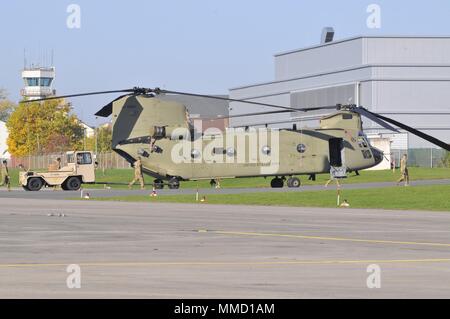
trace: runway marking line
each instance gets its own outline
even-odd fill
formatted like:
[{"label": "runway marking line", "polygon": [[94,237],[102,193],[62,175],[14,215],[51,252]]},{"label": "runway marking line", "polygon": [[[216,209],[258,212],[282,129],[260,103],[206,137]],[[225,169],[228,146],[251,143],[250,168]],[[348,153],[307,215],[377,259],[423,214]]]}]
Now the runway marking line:
[{"label": "runway marking line", "polygon": [[[381,260],[316,260],[282,261],[278,261],[230,262],[147,262],[107,262],[77,263],[81,267],[120,267],[127,266],[132,267],[155,266],[242,266],[291,265],[325,265],[348,264],[370,264],[375,263],[379,264],[394,263],[435,263],[450,262],[450,258],[437,258],[433,259],[403,259]],[[65,267],[72,263],[70,262],[66,263],[46,263],[0,264],[0,268],[24,268],[47,267]]]},{"label": "runway marking line", "polygon": [[399,241],[368,239],[349,238],[339,237],[310,236],[304,235],[287,234],[267,233],[248,232],[226,231],[207,231],[213,233],[227,235],[245,236],[264,237],[282,237],[287,238],[310,239],[320,240],[337,241],[360,242],[366,243],[385,244],[412,245],[432,246],[441,247],[450,247],[449,243],[422,242]]}]

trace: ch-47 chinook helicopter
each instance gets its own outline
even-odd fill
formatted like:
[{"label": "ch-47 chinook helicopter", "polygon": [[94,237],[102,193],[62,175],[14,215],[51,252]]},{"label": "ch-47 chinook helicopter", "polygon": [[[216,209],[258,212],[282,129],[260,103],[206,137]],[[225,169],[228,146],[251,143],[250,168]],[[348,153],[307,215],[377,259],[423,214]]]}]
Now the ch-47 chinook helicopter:
[{"label": "ch-47 chinook helicopter", "polygon": [[[132,164],[139,158],[141,159],[143,172],[155,178],[154,187],[161,189],[166,184],[172,189],[179,188],[180,181],[208,179],[265,176],[272,176],[271,187],[278,188],[282,187],[287,179],[287,187],[300,187],[300,180],[295,176],[334,172],[336,177],[345,177],[346,171],[362,170],[379,164],[383,159],[383,152],[371,146],[363,131],[361,116],[366,117],[387,129],[397,131],[392,125],[399,127],[449,151],[449,144],[394,120],[369,111],[361,106],[351,105],[341,105],[305,108],[296,108],[258,102],[159,89],[140,88],[136,87],[131,89],[85,93],[46,98],[34,101],[113,93],[125,93],[102,108],[94,115],[104,117],[112,116],[112,149]],[[259,132],[248,128],[244,129],[198,133],[191,122],[186,106],[169,98],[174,94],[218,99],[264,106],[279,109],[274,111],[234,115],[228,117],[251,116],[299,111],[307,112],[322,109],[335,109],[333,114],[321,117],[319,129],[297,129],[296,127]]]}]

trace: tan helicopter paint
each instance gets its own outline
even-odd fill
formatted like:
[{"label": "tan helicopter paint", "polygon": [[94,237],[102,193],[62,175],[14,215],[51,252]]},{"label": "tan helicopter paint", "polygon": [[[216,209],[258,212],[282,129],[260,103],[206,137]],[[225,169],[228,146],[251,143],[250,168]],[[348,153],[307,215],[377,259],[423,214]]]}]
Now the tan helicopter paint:
[{"label": "tan helicopter paint", "polygon": [[[193,125],[189,122],[186,107],[179,103],[146,96],[133,96],[120,99],[113,103],[113,149],[132,162],[140,155],[144,172],[155,177],[167,179],[171,177],[178,177],[184,180],[257,176],[286,176],[329,172],[330,168],[329,159],[329,138],[342,138],[344,147],[343,156],[344,164],[348,169],[355,170],[371,167],[377,164],[372,148],[361,134],[361,119],[359,114],[344,110],[323,118],[319,129],[289,130],[282,129],[276,133],[269,131],[267,141],[259,138],[256,143],[246,137],[244,150],[235,146],[235,155],[221,154],[217,155],[211,163],[198,162],[188,154],[185,158],[186,162],[175,163],[172,158],[172,149],[181,143],[191,143],[196,146],[196,141],[191,142],[186,132],[193,129]],[[279,168],[275,171],[267,172],[267,165],[261,161],[263,147],[267,145],[271,149],[276,149],[276,145],[272,145],[270,135],[279,133],[279,158],[273,161]],[[205,134],[196,147],[202,150],[208,147],[209,143],[218,142],[220,135]],[[252,146],[257,148],[257,161],[253,163],[248,161],[249,151]],[[248,159],[245,163],[226,163],[227,158],[244,156]],[[166,131],[166,137],[154,138],[156,127],[164,127]],[[131,140],[136,138],[152,136],[151,140],[141,141]],[[304,152],[300,153],[297,149],[298,144],[304,144]],[[184,129],[184,133],[171,136],[178,129]],[[235,139],[247,133],[243,131],[236,135]],[[228,131],[223,134],[223,140],[227,138]],[[368,151],[365,159],[362,151]],[[225,144],[224,150],[228,149]]]}]

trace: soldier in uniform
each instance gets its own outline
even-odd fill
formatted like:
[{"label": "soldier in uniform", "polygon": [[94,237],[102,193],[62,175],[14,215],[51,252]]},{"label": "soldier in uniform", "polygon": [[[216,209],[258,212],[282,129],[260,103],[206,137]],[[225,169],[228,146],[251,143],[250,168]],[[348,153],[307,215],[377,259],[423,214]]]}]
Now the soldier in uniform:
[{"label": "soldier in uniform", "polygon": [[11,191],[10,184],[10,178],[6,160],[3,160],[1,170],[1,182],[0,186],[6,186],[8,191]]},{"label": "soldier in uniform", "polygon": [[407,165],[407,156],[408,155],[404,154],[401,159],[400,164],[400,168],[401,174],[402,174],[400,178],[397,182],[397,185],[399,185],[399,183],[403,181],[405,182],[405,186],[409,186],[409,173]]},{"label": "soldier in uniform", "polygon": [[56,157],[55,163],[56,169],[59,170],[61,169],[61,159],[59,156],[57,159]]},{"label": "soldier in uniform", "polygon": [[133,165],[134,167],[134,179],[130,182],[129,186],[130,190],[131,188],[135,183],[137,181],[139,181],[141,188],[141,189],[145,189],[144,182],[144,180],[142,172],[142,166],[141,159],[142,158],[138,157],[137,161],[135,161]]}]

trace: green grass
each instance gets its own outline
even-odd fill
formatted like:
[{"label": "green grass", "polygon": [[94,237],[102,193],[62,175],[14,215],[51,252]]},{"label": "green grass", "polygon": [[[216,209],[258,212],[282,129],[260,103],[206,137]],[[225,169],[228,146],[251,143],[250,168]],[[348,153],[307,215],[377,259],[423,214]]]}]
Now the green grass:
[{"label": "green grass", "polygon": [[[102,188],[105,186],[101,183],[109,184],[110,188],[127,188],[127,184],[133,179],[133,170],[129,169],[108,169],[104,171],[100,170],[96,170],[96,178],[98,185],[85,185],[84,188]],[[359,176],[355,176],[354,172],[350,174],[348,178],[344,180],[344,184],[353,183],[387,182],[391,182],[399,178],[400,174],[398,169],[394,174],[391,170],[384,170],[382,171],[361,171]],[[438,179],[450,179],[450,168],[419,168],[411,167],[410,172],[411,180]],[[257,178],[247,178],[225,179],[221,180],[221,186],[225,188],[232,188],[241,187],[245,188],[252,187],[269,187],[271,178],[255,177]],[[316,185],[324,184],[329,177],[329,174],[318,174],[315,182],[308,180],[308,176],[299,176],[303,185]],[[181,188],[210,188],[209,180],[203,180],[199,181],[193,181],[181,182]],[[10,174],[12,178],[12,186],[18,186],[18,169],[11,169]],[[149,184],[153,181],[153,177],[145,176],[146,183]]]},{"label": "green grass", "polygon": [[[341,200],[346,199],[349,203],[351,208],[369,208],[384,209],[417,210],[450,211],[450,185],[440,185],[438,186],[426,186],[404,187],[404,186],[381,188],[361,189],[343,190],[341,194]],[[232,194],[228,195],[222,194],[207,195],[206,204],[255,205],[270,206],[326,207],[336,207],[336,190],[326,190],[322,191],[289,192],[283,193],[252,193]],[[159,197],[141,196],[134,196],[103,198],[98,198],[97,200],[127,201],[140,202],[158,202],[191,203],[205,204],[195,201],[195,195],[164,195]]]}]

